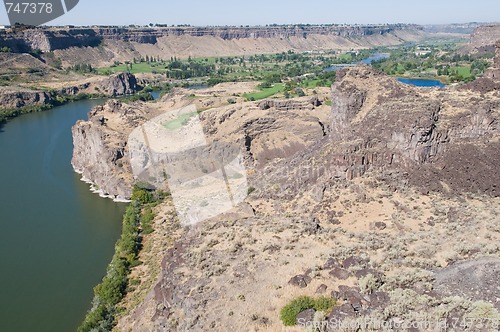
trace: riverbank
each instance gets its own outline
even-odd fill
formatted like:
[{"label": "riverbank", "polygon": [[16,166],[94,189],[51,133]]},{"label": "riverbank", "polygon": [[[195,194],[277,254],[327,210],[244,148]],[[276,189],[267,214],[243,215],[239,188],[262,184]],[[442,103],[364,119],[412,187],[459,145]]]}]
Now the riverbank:
[{"label": "riverbank", "polygon": [[106,96],[102,94],[90,94],[83,93],[75,96],[64,95],[54,94],[54,95],[48,104],[46,104],[35,106],[29,106],[12,109],[8,109],[0,110],[0,123],[5,123],[9,120],[21,115],[26,114],[45,111],[52,109],[58,106],[62,106],[71,102],[83,100],[98,99],[106,98]]},{"label": "riverbank", "polygon": [[131,96],[143,90],[142,86],[138,84],[135,76],[129,73],[120,73],[101,80],[97,80],[93,78],[85,82],[81,82],[74,86],[69,86],[55,88],[47,87],[34,90],[17,88],[4,89],[0,90],[0,103],[2,107],[0,110],[0,123],[4,123],[8,120],[16,117],[20,115],[48,110],[57,106],[61,106],[73,101],[124,96]]},{"label": "riverbank", "polygon": [[130,286],[133,286],[130,278],[131,268],[143,264],[138,258],[140,249],[142,248],[142,239],[144,234],[148,234],[152,232],[151,223],[154,218],[152,208],[161,202],[169,194],[161,192],[153,192],[146,189],[135,186],[133,190],[132,201],[128,206],[124,215],[122,225],[122,233],[120,238],[115,245],[115,252],[112,260],[108,267],[106,276],[101,280],[103,281],[94,288],[94,298],[92,302],[92,308],[87,314],[84,320],[78,329],[78,332],[84,332],[91,331],[95,329],[110,331],[116,324],[117,314],[121,311],[118,305],[130,290]]}]

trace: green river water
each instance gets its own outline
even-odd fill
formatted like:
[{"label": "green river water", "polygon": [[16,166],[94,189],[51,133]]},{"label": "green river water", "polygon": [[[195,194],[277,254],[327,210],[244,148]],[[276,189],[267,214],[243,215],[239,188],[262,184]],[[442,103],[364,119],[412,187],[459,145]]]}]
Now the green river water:
[{"label": "green river water", "polygon": [[80,181],[80,175],[75,174],[71,166],[72,145],[71,128],[78,119],[86,119],[91,108],[102,102],[97,100],[84,100],[65,105],[46,112],[29,114],[13,119],[0,128],[0,251],[1,255],[0,276],[0,331],[19,332],[27,331],[46,332],[75,331],[90,306],[94,287],[103,277],[114,252],[114,245],[121,233],[121,221],[126,204],[115,203],[90,192],[88,185]]}]

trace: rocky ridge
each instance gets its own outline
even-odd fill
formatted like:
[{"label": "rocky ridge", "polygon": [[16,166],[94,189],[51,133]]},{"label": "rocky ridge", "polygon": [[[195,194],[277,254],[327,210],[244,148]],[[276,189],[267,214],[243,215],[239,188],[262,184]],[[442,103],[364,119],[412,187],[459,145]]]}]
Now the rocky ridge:
[{"label": "rocky ridge", "polygon": [[[209,141],[215,142],[219,140],[237,144],[240,148],[248,164],[259,168],[272,159],[289,157],[310,145],[325,135],[326,110],[318,98],[305,97],[294,101],[278,102],[272,100],[229,105],[225,97],[212,97],[217,94],[233,95],[223,87],[233,85],[229,83],[215,88],[197,92],[200,99],[195,102],[198,109],[210,108],[199,115]],[[168,95],[157,103],[136,103],[129,105],[111,101],[103,106],[97,107],[89,114],[89,121],[79,121],[73,128],[74,151],[72,163],[74,168],[86,178],[94,183],[106,194],[116,198],[126,199],[130,197],[133,180],[127,146],[127,139],[133,130],[147,121],[165,112],[189,105],[194,102],[187,90],[179,89]]]},{"label": "rocky ridge", "polygon": [[193,36],[198,37],[207,36],[219,38],[223,40],[255,38],[284,38],[297,37],[306,38],[310,35],[333,35],[345,38],[351,37],[388,34],[399,30],[418,31],[424,28],[414,25],[408,25],[399,24],[395,25],[339,26],[314,26],[309,25],[301,26],[233,27],[174,27],[152,28],[120,28],[116,27],[78,28],[57,29],[53,28],[43,29],[29,29],[16,33],[0,32],[0,46],[7,46],[18,52],[26,52],[30,50],[39,49],[46,52],[73,47],[98,46],[103,40],[111,40],[149,44],[156,44],[160,38],[165,37]]},{"label": "rocky ridge", "polygon": [[[332,105],[331,133],[312,150],[302,152],[287,162],[297,168],[295,172],[310,168],[308,160],[313,159],[323,167],[316,171],[318,178],[331,177],[353,178],[364,174],[371,169],[399,172],[402,181],[410,182],[425,192],[431,190],[463,192],[485,192],[498,197],[497,165],[499,161],[494,151],[500,148],[498,139],[499,135],[500,102],[498,89],[483,93],[464,88],[424,89],[405,85],[366,66],[359,66],[354,68],[338,71],[337,80],[332,89]],[[290,196],[296,194],[286,179],[271,175],[265,182],[282,184],[280,194],[284,196],[288,188]],[[281,168],[274,164],[268,170],[272,175],[272,168]],[[297,182],[297,189],[305,184]]]},{"label": "rocky ridge", "polygon": [[52,98],[49,93],[40,91],[16,91],[8,89],[0,89],[0,109],[14,109],[26,107],[33,107],[47,105],[51,105]]},{"label": "rocky ridge", "polygon": [[471,42],[468,49],[474,52],[495,52],[495,44],[500,38],[500,24],[491,24],[489,25],[484,25],[476,28],[473,32],[471,36]]},{"label": "rocky ridge", "polygon": [[137,79],[133,74],[127,73],[120,73],[118,74],[112,75],[104,79],[91,80],[76,86],[66,87],[58,90],[59,94],[74,96],[80,93],[96,94],[100,94],[111,97],[130,95],[135,93],[141,89],[141,87],[138,83]]},{"label": "rocky ridge", "polygon": [[329,50],[348,50],[368,48],[379,46],[398,45],[404,42],[416,42],[423,39],[426,34],[418,25],[397,25],[345,26],[278,26],[256,27],[197,27],[133,28],[104,27],[86,28],[53,28],[29,30],[15,33],[0,31],[0,47],[7,46],[15,52],[28,52],[34,49],[39,49],[46,52],[53,51],[55,58],[60,59],[65,67],[81,64],[91,64],[95,67],[105,67],[117,62],[126,62],[134,58],[159,57],[163,59],[196,57],[235,56],[278,53],[292,50],[298,52]]}]

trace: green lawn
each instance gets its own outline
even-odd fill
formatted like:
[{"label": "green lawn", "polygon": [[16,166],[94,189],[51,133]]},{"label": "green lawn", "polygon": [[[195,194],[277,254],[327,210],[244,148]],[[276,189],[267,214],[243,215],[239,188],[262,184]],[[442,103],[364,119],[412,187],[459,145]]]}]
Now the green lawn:
[{"label": "green lawn", "polygon": [[457,66],[455,67],[451,67],[450,70],[452,72],[456,70],[458,73],[460,75],[465,78],[469,77],[471,76],[471,72],[470,67],[466,66]]},{"label": "green lawn", "polygon": [[337,58],[343,60],[350,60],[348,61],[352,60],[352,55],[349,53],[343,53],[339,55],[338,54]]},{"label": "green lawn", "polygon": [[259,100],[267,98],[276,94],[284,91],[284,84],[282,83],[276,83],[270,88],[262,89],[261,91],[253,93],[246,94],[242,95],[249,100],[253,98],[255,100]]},{"label": "green lawn", "polygon": [[198,113],[195,112],[191,112],[193,113],[189,113],[181,114],[180,116],[173,120],[167,122],[162,125],[167,129],[171,130],[175,130],[180,128],[185,125],[186,125],[189,120],[190,119]]}]

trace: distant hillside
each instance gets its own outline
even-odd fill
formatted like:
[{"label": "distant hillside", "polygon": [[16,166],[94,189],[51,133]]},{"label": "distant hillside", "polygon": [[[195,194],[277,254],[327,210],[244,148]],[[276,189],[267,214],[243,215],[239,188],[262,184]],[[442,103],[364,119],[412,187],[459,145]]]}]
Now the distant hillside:
[{"label": "distant hillside", "polygon": [[482,25],[481,23],[472,23],[451,24],[429,25],[424,25],[424,31],[431,33],[443,33],[466,34],[471,34],[474,30]]},{"label": "distant hillside", "polygon": [[27,52],[37,49],[47,52],[55,51],[65,64],[86,63],[101,65],[111,64],[115,61],[122,61],[137,57],[152,56],[166,58],[175,56],[180,58],[214,56],[222,56],[273,53],[291,50],[300,51],[336,49],[347,50],[386,45],[393,45],[421,40],[425,34],[421,26],[397,24],[395,25],[310,25],[243,27],[171,27],[137,28],[104,27],[86,28],[60,28],[32,29],[16,32],[0,31],[0,47],[7,47],[16,52]]}]

